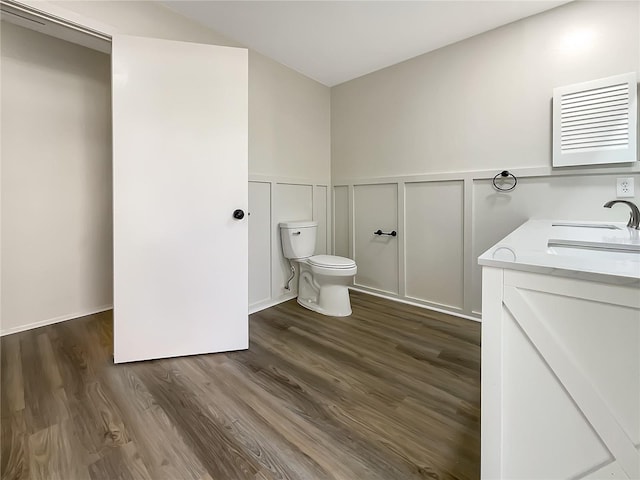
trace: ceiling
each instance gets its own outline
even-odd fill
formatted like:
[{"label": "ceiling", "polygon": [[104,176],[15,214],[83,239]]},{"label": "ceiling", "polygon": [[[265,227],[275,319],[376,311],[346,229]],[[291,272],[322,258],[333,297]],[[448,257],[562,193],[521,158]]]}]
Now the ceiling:
[{"label": "ceiling", "polygon": [[540,0],[528,1],[513,0],[491,1],[469,1],[165,1],[161,2],[174,11],[203,24],[237,42],[261,53],[327,86],[332,86],[517,20],[569,2]]}]

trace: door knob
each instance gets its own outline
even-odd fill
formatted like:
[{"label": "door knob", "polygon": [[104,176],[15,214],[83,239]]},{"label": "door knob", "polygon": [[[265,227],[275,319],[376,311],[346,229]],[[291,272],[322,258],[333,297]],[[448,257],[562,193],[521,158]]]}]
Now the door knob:
[{"label": "door knob", "polygon": [[245,215],[244,211],[240,209],[236,209],[233,213],[233,217],[238,220],[243,219]]}]

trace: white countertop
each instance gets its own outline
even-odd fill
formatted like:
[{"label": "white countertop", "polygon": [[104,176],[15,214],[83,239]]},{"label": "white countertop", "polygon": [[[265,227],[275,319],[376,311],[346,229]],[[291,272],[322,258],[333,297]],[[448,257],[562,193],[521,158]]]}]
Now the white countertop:
[{"label": "white countertop", "polygon": [[[619,284],[640,284],[640,252],[603,251],[583,248],[571,248],[548,246],[548,240],[553,239],[585,242],[589,244],[624,245],[637,249],[640,244],[640,231],[626,227],[625,223],[590,222],[559,222],[548,220],[529,220],[479,257],[478,262],[482,265],[593,280]],[[598,225],[614,225],[617,229],[591,228],[584,228],[565,226],[553,226],[554,223],[568,223]]]}]

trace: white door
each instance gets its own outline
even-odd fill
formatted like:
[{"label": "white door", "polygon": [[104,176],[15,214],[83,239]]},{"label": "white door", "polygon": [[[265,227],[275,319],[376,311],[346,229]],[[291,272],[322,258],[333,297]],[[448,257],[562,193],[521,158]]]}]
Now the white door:
[{"label": "white door", "polygon": [[114,263],[114,359],[116,363],[242,349],[248,348],[248,258],[247,219],[233,218],[235,209],[246,211],[248,198],[248,57],[245,49],[115,35],[112,45]]}]

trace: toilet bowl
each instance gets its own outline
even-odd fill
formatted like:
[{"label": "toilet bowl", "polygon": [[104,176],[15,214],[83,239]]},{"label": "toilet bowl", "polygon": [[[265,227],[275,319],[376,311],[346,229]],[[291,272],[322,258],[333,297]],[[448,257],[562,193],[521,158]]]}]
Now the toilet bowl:
[{"label": "toilet bowl", "polygon": [[280,224],[281,239],[285,257],[298,267],[298,302],[301,306],[325,315],[334,316],[348,316],[352,312],[350,302],[348,288],[353,283],[353,278],[357,271],[356,263],[351,259],[343,257],[330,255],[312,255],[315,249],[317,222],[311,221],[303,222],[285,222]]}]

